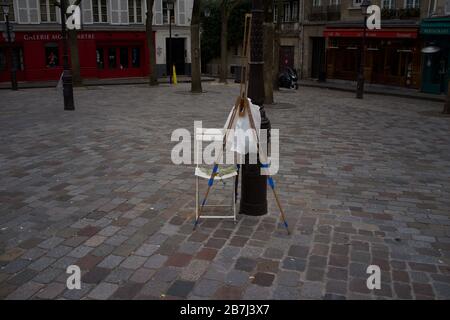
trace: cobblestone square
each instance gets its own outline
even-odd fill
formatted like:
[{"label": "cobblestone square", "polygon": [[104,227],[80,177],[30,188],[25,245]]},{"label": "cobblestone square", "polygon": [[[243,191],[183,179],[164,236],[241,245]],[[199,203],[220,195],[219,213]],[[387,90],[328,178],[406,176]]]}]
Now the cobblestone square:
[{"label": "cobblestone square", "polygon": [[[236,84],[205,83],[203,95],[189,94],[189,84],[150,86],[144,85],[100,86],[75,89],[76,111],[64,111],[61,94],[54,89],[0,90],[0,299],[450,299],[450,119],[433,115],[442,110],[442,103],[369,94],[362,100],[355,99],[354,93],[302,87],[296,91],[280,91],[275,94],[276,104],[264,107],[273,127],[280,129],[280,171],[274,178],[292,233],[289,237],[283,228],[273,196],[268,192],[269,214],[261,217],[239,216],[237,225],[229,221],[202,221],[196,231],[192,231],[195,203],[194,165],[174,165],[171,161],[171,134],[174,129],[183,128],[193,131],[194,120],[203,120],[203,127],[222,127],[240,89]],[[66,268],[74,263],[82,269],[81,290],[68,290]],[[368,265],[378,265],[381,270],[381,289],[369,290],[366,285]],[[218,186],[215,195],[220,202],[228,199]]]}]

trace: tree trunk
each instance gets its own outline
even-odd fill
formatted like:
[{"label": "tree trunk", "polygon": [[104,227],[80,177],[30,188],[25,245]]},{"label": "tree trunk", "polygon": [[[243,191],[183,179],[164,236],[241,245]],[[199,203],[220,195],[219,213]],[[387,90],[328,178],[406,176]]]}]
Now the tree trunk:
[{"label": "tree trunk", "polygon": [[149,51],[149,71],[150,69],[149,78],[149,85],[152,86],[158,85],[158,78],[156,66],[155,38],[154,38],[152,26],[153,16],[153,8],[154,0],[146,0],[147,9],[146,22],[146,31],[147,43]]},{"label": "tree trunk", "polygon": [[70,51],[71,65],[73,81],[73,86],[81,86],[82,84],[82,80],[80,72],[80,66],[79,55],[77,39],[77,30],[73,29],[75,30],[68,30],[69,48]]},{"label": "tree trunk", "polygon": [[281,25],[283,14],[283,2],[281,1],[277,1],[277,17],[276,26],[274,34],[274,52],[273,67],[274,65],[273,72],[273,86],[274,90],[279,90],[278,81],[278,76],[280,71],[279,68],[279,59],[280,43]]},{"label": "tree trunk", "polygon": [[[227,37],[228,19],[228,15],[226,7],[226,5],[222,5],[221,10],[221,44],[220,65],[219,82],[223,83],[227,83],[227,57],[228,53],[227,46]],[[227,3],[224,0],[223,3]]]},{"label": "tree trunk", "polygon": [[273,19],[272,0],[264,0],[264,52],[264,81],[265,97],[264,104],[273,104],[274,101],[273,96],[273,62],[274,56],[273,52],[274,48],[274,32]]},{"label": "tree trunk", "polygon": [[192,15],[191,26],[191,92],[196,93],[201,93],[202,91],[201,77],[200,46],[200,0],[194,0],[193,3]]},{"label": "tree trunk", "polygon": [[448,86],[448,91],[447,100],[444,106],[443,113],[446,114],[450,114],[450,81],[449,79]]}]

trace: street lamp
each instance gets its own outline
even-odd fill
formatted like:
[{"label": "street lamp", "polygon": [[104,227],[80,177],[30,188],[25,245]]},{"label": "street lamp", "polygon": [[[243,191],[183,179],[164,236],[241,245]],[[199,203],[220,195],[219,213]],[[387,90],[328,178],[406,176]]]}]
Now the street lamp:
[{"label": "street lamp", "polygon": [[360,53],[360,63],[357,80],[357,88],[356,97],[359,99],[363,99],[364,85],[364,78],[365,56],[366,37],[367,21],[367,8],[371,5],[371,1],[369,0],[363,0],[360,6],[361,7],[362,15],[364,16],[362,41],[362,45]]},{"label": "street lamp", "polygon": [[68,40],[66,28],[66,22],[67,0],[60,0],[56,2],[56,5],[60,7],[61,23],[61,31],[63,47],[63,73],[62,78],[63,86],[64,110],[74,110],[75,108],[74,104],[73,89],[72,77],[71,70],[69,65],[68,56],[68,46],[67,42]]},{"label": "street lamp", "polygon": [[[263,23],[264,19],[263,0],[252,0],[252,12],[250,44],[249,78],[248,87],[248,96],[253,103],[260,106],[261,120],[261,129],[270,130],[270,120],[266,117],[263,105],[264,101],[264,70],[263,47]],[[241,194],[240,208],[239,213],[248,215],[257,216],[263,215],[267,213],[267,176],[260,174],[261,164],[258,157],[258,164],[248,164],[250,156],[246,155],[245,163],[242,167]],[[268,139],[270,135],[268,132]]]},{"label": "street lamp", "polygon": [[174,8],[174,0],[167,0],[168,17],[169,21],[169,48],[168,52],[169,72],[169,80],[171,84],[172,82],[172,74],[173,70],[172,61],[172,24],[171,13]]},{"label": "street lamp", "polygon": [[9,20],[9,12],[10,6],[9,1],[5,0],[3,0],[1,4],[3,12],[5,18],[6,28],[7,40],[10,54],[11,68],[11,86],[12,90],[18,90],[17,78],[16,74],[17,66],[16,56],[13,51],[13,42],[11,32],[11,28]]}]

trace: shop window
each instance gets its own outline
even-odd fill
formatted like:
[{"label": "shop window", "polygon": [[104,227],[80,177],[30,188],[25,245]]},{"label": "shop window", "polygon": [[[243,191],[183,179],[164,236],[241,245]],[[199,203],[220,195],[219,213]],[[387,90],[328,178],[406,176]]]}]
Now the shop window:
[{"label": "shop window", "polygon": [[40,14],[41,22],[56,22],[56,11],[55,0],[40,0]]},{"label": "shop window", "polygon": [[109,68],[112,69],[116,68],[117,66],[117,52],[116,48],[109,48],[108,51],[108,60]]},{"label": "shop window", "polygon": [[127,47],[123,47],[121,48],[120,49],[120,69],[124,69],[128,68],[128,49]]},{"label": "shop window", "polygon": [[142,0],[128,0],[128,4],[129,20],[130,23],[142,23],[143,21],[142,8]]},{"label": "shop window", "polygon": [[139,68],[140,66],[140,49],[138,48],[132,48],[132,67],[135,68]]},{"label": "shop window", "polygon": [[46,67],[53,68],[59,66],[59,54],[58,45],[55,43],[49,43],[45,45]]},{"label": "shop window", "polygon": [[104,69],[104,52],[103,48],[97,48],[96,51],[96,56],[97,68],[100,69]]},{"label": "shop window", "polygon": [[[8,13],[9,21],[15,21],[15,15],[13,3],[13,0],[8,0],[9,6],[9,11]],[[3,11],[3,6],[0,6],[0,21],[3,22],[5,21],[5,19]]]},{"label": "shop window", "polygon": [[107,10],[107,0],[92,0],[93,16],[94,23],[95,22],[104,23],[108,21]]}]

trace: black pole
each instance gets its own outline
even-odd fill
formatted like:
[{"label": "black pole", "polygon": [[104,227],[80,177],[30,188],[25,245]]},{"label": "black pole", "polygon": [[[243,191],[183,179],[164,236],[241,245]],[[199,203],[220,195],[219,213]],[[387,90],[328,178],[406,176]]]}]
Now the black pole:
[{"label": "black pole", "polygon": [[[263,24],[264,16],[262,0],[252,0],[252,17],[251,28],[249,73],[248,96],[253,103],[260,106],[261,120],[261,129],[270,130],[270,122],[265,113],[263,104],[264,102],[264,74],[263,70],[264,66],[263,57]],[[257,216],[267,214],[267,176],[260,174],[261,164],[258,157],[258,164],[248,164],[250,156],[246,155],[245,163],[242,168],[240,214]]]},{"label": "black pole", "polygon": [[365,57],[366,36],[367,15],[365,15],[364,18],[364,22],[362,40],[362,45],[360,57],[360,63],[357,82],[357,93],[356,97],[359,99],[363,99],[364,89],[364,77]]},{"label": "black pole", "polygon": [[64,110],[75,110],[73,92],[72,76],[69,64],[68,57],[68,46],[67,42],[68,40],[66,28],[66,24],[65,13],[67,9],[66,2],[68,0],[60,0],[61,20],[61,24],[62,28],[61,30],[63,46],[63,74],[62,78],[63,86],[64,106]]},{"label": "black pole", "polygon": [[169,53],[168,51],[169,59],[169,76],[170,84],[172,84],[172,69],[173,71],[172,62],[172,36],[171,19],[172,9],[169,9]]},{"label": "black pole", "polygon": [[10,55],[11,67],[11,86],[12,90],[18,90],[17,78],[16,74],[17,68],[17,58],[15,53],[14,55],[14,52],[11,34],[9,18],[9,14],[5,14],[6,25],[7,33],[7,37]]}]

